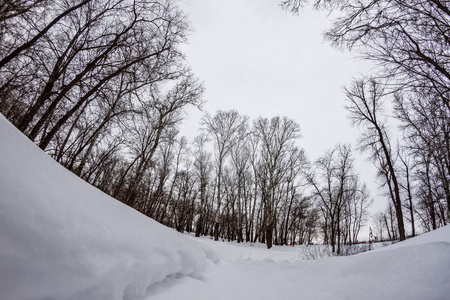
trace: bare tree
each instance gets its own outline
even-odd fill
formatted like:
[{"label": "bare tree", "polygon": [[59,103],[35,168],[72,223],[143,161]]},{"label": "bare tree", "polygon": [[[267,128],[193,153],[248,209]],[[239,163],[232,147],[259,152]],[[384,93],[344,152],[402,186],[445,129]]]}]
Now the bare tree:
[{"label": "bare tree", "polygon": [[262,118],[255,119],[253,127],[255,134],[261,141],[261,150],[260,160],[258,164],[258,179],[261,192],[261,200],[263,208],[263,232],[265,235],[266,244],[268,249],[272,248],[274,230],[276,225],[276,203],[277,191],[280,187],[280,185],[288,171],[288,157],[289,149],[294,146],[295,141],[300,137],[300,130],[299,125],[292,120],[285,117],[275,117],[270,120]]},{"label": "bare tree", "polygon": [[207,223],[207,213],[208,201],[210,201],[208,193],[208,189],[210,184],[212,169],[211,153],[207,152],[206,148],[206,144],[207,140],[206,135],[202,134],[195,138],[194,143],[194,160],[193,164],[197,179],[200,185],[199,192],[200,202],[198,206],[198,217],[196,225],[196,230],[195,234],[197,238],[202,234],[206,234],[205,228]]},{"label": "bare tree", "polygon": [[369,207],[372,205],[373,201],[370,197],[369,192],[365,184],[361,184],[357,176],[355,176],[350,178],[349,187],[346,192],[347,204],[345,208],[344,217],[348,227],[348,233],[343,232],[345,237],[343,240],[350,245],[358,241],[358,237],[360,230],[365,224],[367,222],[368,212]]},{"label": "bare tree", "polygon": [[[338,10],[343,11],[325,35],[328,40],[338,47],[342,46],[357,50],[367,59],[373,61],[380,66],[381,75],[395,78],[398,84],[403,88],[427,90],[433,94],[449,109],[450,74],[449,49],[450,9],[446,1],[432,0],[416,0],[408,1],[386,0],[364,0],[344,1],[332,0],[328,1],[320,0],[314,0],[314,6],[319,9],[332,10]],[[287,10],[297,12],[307,0],[285,0],[280,3]]]},{"label": "bare tree", "polygon": [[[0,31],[4,25],[10,25],[5,23],[11,19],[17,22],[22,21],[26,22],[28,18],[21,18],[25,14],[30,14],[33,10],[38,9],[33,13],[37,13],[43,9],[49,9],[51,1],[37,0],[33,1],[15,0],[7,0],[5,3],[0,5]],[[72,6],[67,7],[62,11],[57,13],[57,15],[47,24],[38,24],[44,27],[42,29],[38,27],[38,28],[32,37],[19,46],[14,48],[0,60],[0,69],[21,53],[31,47],[40,39],[56,24],[68,15],[91,2],[93,0],[85,0],[75,4]],[[13,32],[16,38],[20,37],[20,32]],[[30,28],[35,27],[34,21],[31,27]]]},{"label": "bare tree", "polygon": [[395,98],[395,107],[396,115],[401,121],[405,138],[408,143],[406,149],[411,157],[413,157],[414,171],[413,177],[419,182],[419,186],[428,181],[426,178],[431,176],[438,182],[433,186],[434,193],[427,192],[438,196],[435,202],[443,202],[443,206],[447,207],[445,214],[444,220],[450,220],[450,213],[449,209],[450,205],[450,150],[450,121],[449,123],[450,112],[442,103],[431,94],[417,93],[414,95],[409,95],[407,101],[403,100],[404,95],[397,94]]},{"label": "bare tree", "polygon": [[353,228],[353,238],[355,239],[359,231],[364,213],[364,209],[367,209],[367,205],[366,200],[368,196],[364,186],[361,187],[353,168],[353,160],[350,145],[336,145],[333,149],[328,151],[315,162],[315,168],[306,174],[306,178],[313,190],[314,197],[318,203],[323,215],[324,223],[324,241],[328,240],[332,247],[332,252],[340,254],[341,238],[341,233],[345,233],[348,230],[346,226],[341,225],[342,221],[349,217],[350,212],[347,208],[351,207],[357,210],[358,216],[354,215]]},{"label": "bare tree", "polygon": [[251,185],[248,174],[250,167],[250,148],[248,138],[243,138],[231,149],[231,157],[232,167],[235,174],[237,194],[236,196],[237,214],[236,218],[237,220],[236,224],[237,228],[237,242],[239,243],[243,241],[244,232],[244,227],[248,228],[247,208],[250,201],[249,195],[247,187]]},{"label": "bare tree", "polygon": [[248,118],[240,115],[237,111],[233,110],[227,111],[222,111],[218,110],[214,116],[209,115],[208,113],[203,117],[202,122],[204,130],[211,136],[214,144],[215,153],[216,175],[216,190],[215,195],[217,208],[216,209],[215,217],[216,221],[215,228],[215,239],[217,242],[219,235],[219,221],[221,212],[220,211],[222,203],[222,183],[223,167],[225,162],[225,158],[229,155],[231,150],[239,140],[246,136]]},{"label": "bare tree", "polygon": [[360,149],[370,151],[374,164],[378,169],[379,175],[383,183],[388,187],[390,198],[395,209],[396,213],[400,240],[404,240],[406,237],[405,233],[399,182],[398,177],[398,170],[395,165],[395,157],[396,151],[393,151],[386,128],[385,121],[382,116],[383,106],[383,101],[386,96],[383,87],[372,79],[369,80],[355,80],[351,89],[346,89],[348,105],[346,107],[349,113],[349,116],[354,124],[361,126],[365,130],[360,140]]},{"label": "bare tree", "polygon": [[[333,24],[325,33],[326,39],[338,48],[347,48],[356,52],[362,57],[375,63],[374,76],[390,83],[383,88],[395,94],[393,98],[397,118],[402,122],[402,128],[405,135],[406,148],[413,157],[429,157],[430,168],[426,169],[427,164],[412,162],[416,171],[423,175],[428,172],[439,181],[428,194],[434,194],[437,198],[433,200],[444,213],[446,223],[450,218],[450,191],[448,178],[450,178],[449,149],[450,132],[449,128],[450,104],[450,46],[450,9],[447,1],[429,0],[400,1],[394,0],[368,0],[358,1],[316,0],[312,2],[315,8],[328,11],[340,10],[339,16],[333,20]],[[284,9],[297,14],[307,0],[285,0],[280,2]],[[395,179],[391,173],[383,172],[387,182],[392,182],[391,193],[397,199]],[[413,220],[412,201],[409,205],[411,222]],[[407,198],[412,199],[413,195],[408,194]],[[380,164],[390,164],[380,160]],[[408,190],[418,190],[410,186]],[[421,178],[422,183],[427,178]],[[441,200],[443,194],[445,200]]]},{"label": "bare tree", "polygon": [[[48,29],[33,46],[7,63],[0,70],[2,76],[0,84],[5,96],[1,109],[14,123],[43,149],[47,148],[62,131],[65,135],[74,128],[73,124],[83,119],[90,119],[86,116],[102,104],[100,100],[107,102],[115,101],[117,107],[130,100],[129,94],[137,95],[151,86],[155,91],[163,81],[174,80],[186,75],[189,71],[182,63],[183,58],[177,47],[179,43],[184,42],[187,25],[184,17],[171,1],[155,1],[104,0],[77,2],[76,10],[68,3],[63,3],[59,6],[48,0],[48,9],[45,13],[58,15],[58,7],[67,8],[66,14]],[[127,86],[123,90],[112,95],[108,92],[125,80]],[[106,115],[112,112],[105,111]]]},{"label": "bare tree", "polygon": [[[296,200],[300,199],[301,206],[304,207],[306,202],[302,199],[299,188],[305,186],[302,176],[308,164],[308,161],[304,152],[302,149],[296,147],[292,147],[288,149],[287,167],[288,169],[285,176],[284,189],[284,193],[285,201],[282,201],[280,208],[285,216],[281,218],[280,231],[280,243],[287,245],[288,243],[288,239],[289,229],[292,228],[292,224],[290,220],[296,207]],[[291,238],[294,242],[295,237]]]},{"label": "bare tree", "polygon": [[136,151],[136,158],[132,164],[136,163],[135,173],[122,200],[129,205],[133,205],[136,195],[137,189],[146,171],[150,166],[155,152],[161,141],[166,133],[171,134],[170,130],[175,128],[182,120],[183,109],[189,105],[199,106],[202,102],[203,87],[193,76],[188,76],[179,82],[170,90],[164,96],[154,92],[150,95],[152,99],[143,108],[139,126],[135,128],[134,132],[138,141],[134,144],[139,147]]},{"label": "bare tree", "polygon": [[404,193],[407,201],[404,205],[409,211],[409,220],[411,224],[411,235],[414,236],[416,235],[415,225],[414,208],[413,193],[414,193],[412,185],[413,178],[413,174],[412,167],[413,169],[412,161],[410,157],[408,157],[406,153],[398,153],[398,156],[402,164],[401,170],[402,174],[403,182],[400,182],[400,186]]},{"label": "bare tree", "polygon": [[383,233],[387,233],[389,241],[393,241],[397,239],[397,235],[398,229],[396,228],[395,221],[395,215],[393,206],[391,202],[389,202],[386,207],[384,211],[385,212],[379,212],[375,215],[377,230],[378,230],[379,240],[382,241],[386,239],[384,238],[383,237]]}]

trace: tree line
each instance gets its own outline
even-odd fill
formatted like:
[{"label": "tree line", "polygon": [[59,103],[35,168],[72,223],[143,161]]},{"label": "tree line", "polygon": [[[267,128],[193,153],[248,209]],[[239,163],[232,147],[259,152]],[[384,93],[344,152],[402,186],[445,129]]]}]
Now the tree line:
[{"label": "tree line", "polygon": [[[173,1],[123,0],[80,1],[14,0],[2,2],[0,6],[0,92],[1,98],[0,111],[28,137],[68,169],[105,190],[108,184],[115,187],[108,193],[133,206],[144,176],[150,167],[158,145],[173,135],[182,118],[183,109],[188,105],[202,106],[203,86],[187,66],[179,46],[186,41],[186,33],[189,28],[186,18]],[[99,177],[98,170],[103,168],[106,172],[98,184]],[[118,182],[113,184],[112,177],[117,177]],[[121,172],[120,177],[111,173]]]},{"label": "tree line", "polygon": [[[177,230],[242,242],[264,242],[269,249],[273,244],[310,243],[319,239],[332,246],[333,252],[340,252],[341,245],[357,243],[360,228],[367,220],[367,210],[371,200],[368,190],[354,170],[354,149],[345,144],[337,144],[312,163],[299,145],[300,127],[295,121],[285,117],[258,118],[253,121],[233,110],[205,114],[201,121],[202,133],[190,142],[178,132],[186,106],[202,107],[204,87],[189,68],[180,49],[190,28],[187,19],[172,0],[56,0],[9,0],[0,3],[0,112],[41,148],[69,170],[113,197],[164,224]],[[317,9],[342,9],[343,13],[326,35],[327,39],[338,47],[351,47],[380,66],[372,77],[357,79],[346,89],[347,109],[353,123],[363,129],[358,149],[368,152],[377,168],[381,187],[390,201],[387,209],[376,216],[380,237],[387,233],[389,239],[406,239],[405,223],[409,222],[413,236],[417,228],[431,230],[449,223],[450,190],[449,185],[450,171],[448,43],[450,13],[446,3],[438,1],[416,1],[406,4],[400,1],[329,1],[315,1]],[[396,141],[388,125],[394,119],[401,121],[402,139]],[[284,8],[297,12],[304,1],[283,1]],[[386,115],[389,105],[395,108],[393,117]]]}]

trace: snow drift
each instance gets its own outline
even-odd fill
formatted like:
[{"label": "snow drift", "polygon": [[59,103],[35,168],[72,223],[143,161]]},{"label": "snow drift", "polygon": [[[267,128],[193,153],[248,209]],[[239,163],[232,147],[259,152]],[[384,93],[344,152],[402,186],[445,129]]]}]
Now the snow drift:
[{"label": "snow drift", "polygon": [[23,135],[0,114],[0,299],[139,299],[145,297],[150,286],[169,277],[197,276],[205,268],[206,254],[198,244],[173,230],[163,226],[101,192],[62,167],[44,153]]},{"label": "snow drift", "polygon": [[222,257],[218,266],[208,270],[207,282],[185,278],[175,285],[163,284],[157,287],[157,293],[150,299],[155,300],[178,299],[189,300],[208,299],[223,300],[227,299],[240,300],[256,299],[261,300],[294,299],[317,300],[378,300],[382,299],[397,300],[450,300],[450,227],[447,226],[421,236],[377,250],[346,257],[330,257],[317,260],[303,261],[302,250],[305,246],[285,247],[274,246],[270,251],[257,245],[240,245],[232,242],[218,243],[205,238],[198,240],[210,247]]}]

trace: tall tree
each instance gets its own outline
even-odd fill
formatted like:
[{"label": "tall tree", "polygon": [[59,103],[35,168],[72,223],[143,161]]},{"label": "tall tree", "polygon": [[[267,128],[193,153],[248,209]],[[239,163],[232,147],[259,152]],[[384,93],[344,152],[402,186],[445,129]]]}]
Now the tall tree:
[{"label": "tall tree", "polygon": [[216,175],[216,190],[215,195],[217,208],[216,209],[215,217],[216,221],[215,228],[215,239],[217,242],[219,235],[219,222],[221,213],[222,197],[222,182],[223,170],[225,159],[230,153],[231,149],[237,144],[240,139],[244,138],[247,130],[248,118],[240,115],[237,111],[233,110],[227,111],[222,111],[218,110],[213,117],[207,113],[202,119],[203,128],[212,138],[214,145],[215,153]]},{"label": "tall tree", "polygon": [[402,201],[400,195],[400,187],[398,177],[399,170],[395,165],[395,158],[396,152],[392,148],[389,135],[386,129],[386,120],[384,120],[382,115],[383,107],[383,101],[386,96],[383,86],[379,84],[373,79],[367,80],[354,80],[352,89],[346,89],[348,105],[346,107],[353,124],[358,125],[364,129],[360,142],[360,148],[364,150],[370,151],[372,159],[378,169],[379,175],[383,183],[387,186],[391,200],[396,212],[400,240],[406,239],[402,209]]},{"label": "tall tree", "polygon": [[[349,145],[341,145],[339,144],[327,152],[315,162],[315,168],[306,174],[307,181],[313,189],[313,193],[314,197],[318,203],[323,215],[324,225],[324,240],[330,242],[333,253],[340,254],[340,234],[346,230],[346,227],[341,228],[341,224],[344,219],[344,214],[347,207],[358,197],[358,193],[362,193],[359,196],[367,197],[366,192],[359,186],[359,182],[354,171],[351,149]],[[360,224],[355,223],[354,231],[357,231]]]},{"label": "tall tree", "polygon": [[194,139],[194,160],[193,164],[198,183],[200,184],[199,191],[200,202],[198,206],[198,219],[197,219],[195,235],[198,237],[202,234],[206,234],[205,229],[207,221],[207,210],[209,198],[208,191],[210,183],[211,178],[212,168],[211,154],[206,150],[206,146],[207,138],[205,134],[201,134]]},{"label": "tall tree", "polygon": [[[435,195],[444,194],[445,201],[434,199],[437,204],[444,202],[443,211],[447,210],[445,220],[450,220],[450,187],[449,148],[450,133],[449,129],[450,107],[450,31],[450,9],[448,1],[428,0],[399,1],[395,0],[351,0],[347,1],[329,0],[313,0],[314,8],[331,11],[340,10],[339,17],[335,18],[332,25],[325,33],[326,39],[339,48],[344,47],[357,52],[362,57],[375,63],[373,76],[389,83],[384,88],[395,94],[394,101],[396,116],[402,123],[405,136],[406,148],[413,157],[430,157],[429,161],[431,168],[426,169],[427,164],[413,164],[419,175],[429,173],[440,182],[435,186]],[[304,0],[282,0],[281,5],[286,9],[295,13],[308,1]],[[421,178],[422,183],[427,178]]]},{"label": "tall tree", "polygon": [[171,135],[171,130],[175,129],[182,119],[183,109],[189,105],[199,106],[202,102],[203,87],[193,76],[189,76],[178,82],[178,83],[164,95],[157,93],[151,93],[152,99],[144,106],[139,121],[139,125],[134,131],[137,141],[133,142],[136,147],[136,158],[132,163],[136,163],[133,178],[129,183],[126,191],[121,200],[131,206],[133,205],[137,194],[137,190],[145,173],[151,165],[153,157],[160,143],[165,137],[166,134]]},{"label": "tall tree", "polygon": [[295,142],[300,136],[300,126],[292,120],[285,117],[275,117],[270,120],[262,118],[259,118],[254,121],[253,128],[254,132],[261,142],[261,148],[260,161],[258,164],[258,173],[263,209],[263,232],[265,235],[266,244],[268,249],[272,248],[274,230],[276,223],[276,204],[277,192],[288,170],[289,157],[288,155]]},{"label": "tall tree", "polygon": [[450,123],[450,111],[439,101],[433,95],[422,93],[418,93],[414,95],[409,95],[407,101],[404,100],[405,95],[397,94],[394,100],[396,116],[401,121],[405,139],[408,143],[406,149],[410,156],[414,158],[411,163],[414,167],[414,176],[420,183],[427,182],[427,174],[436,179],[437,184],[433,188],[437,197],[433,201],[437,203],[442,201],[443,205],[446,209],[444,221],[450,221]]}]

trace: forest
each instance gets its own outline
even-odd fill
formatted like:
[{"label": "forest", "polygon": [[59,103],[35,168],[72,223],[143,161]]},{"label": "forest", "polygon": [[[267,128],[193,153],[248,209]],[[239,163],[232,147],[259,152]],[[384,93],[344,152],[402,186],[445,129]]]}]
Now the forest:
[{"label": "forest", "polygon": [[[447,225],[450,221],[450,10],[448,1],[432,0],[397,1],[393,0],[325,1],[286,0],[279,3],[287,14],[300,14],[304,4],[326,12],[340,11],[324,38],[336,48],[347,48],[377,65],[373,73],[355,80],[342,94],[351,123],[361,129],[358,146],[354,148],[347,144],[334,145],[313,162],[301,147],[301,120],[293,120],[283,116],[262,116],[253,120],[235,110],[205,112],[199,125],[201,133],[191,141],[179,134],[186,107],[203,108],[205,88],[201,78],[197,78],[181,50],[191,30],[187,17],[173,0],[8,0],[0,2],[0,112],[41,149],[70,171],[114,198],[169,227],[218,239],[265,243],[269,247],[294,243],[309,244],[319,241],[330,245],[337,255],[343,246],[357,243],[359,231],[369,218],[368,209],[373,200],[366,186],[354,169],[354,153],[361,150],[370,158],[377,170],[378,182],[388,204],[385,210],[374,215],[374,232],[379,240],[400,240]],[[400,137],[391,130],[393,124],[399,124]]]}]

